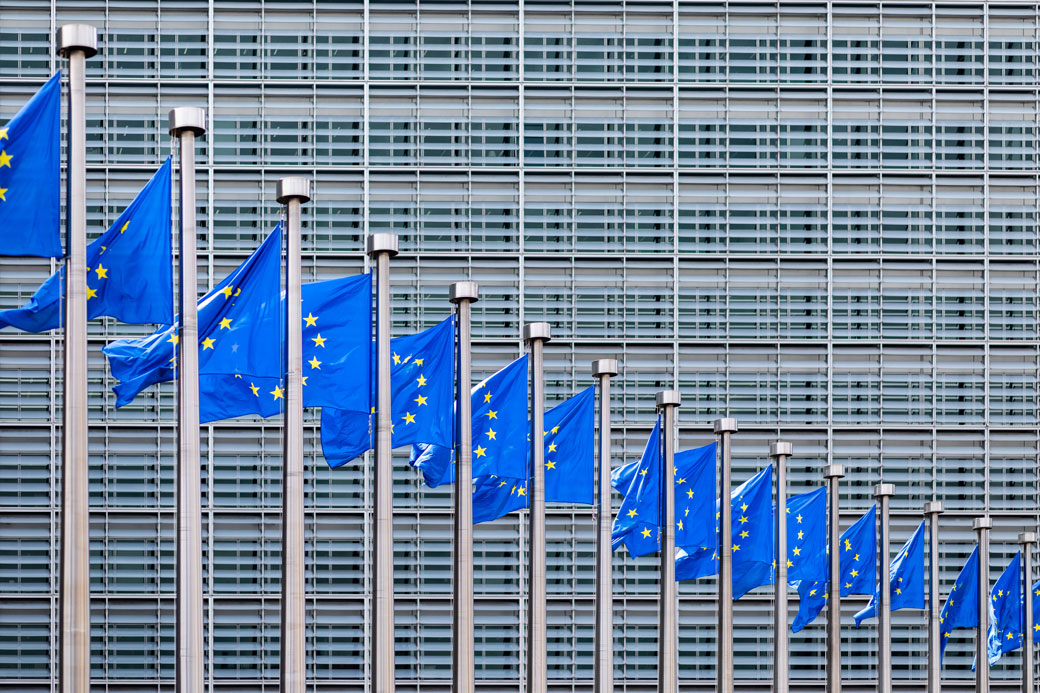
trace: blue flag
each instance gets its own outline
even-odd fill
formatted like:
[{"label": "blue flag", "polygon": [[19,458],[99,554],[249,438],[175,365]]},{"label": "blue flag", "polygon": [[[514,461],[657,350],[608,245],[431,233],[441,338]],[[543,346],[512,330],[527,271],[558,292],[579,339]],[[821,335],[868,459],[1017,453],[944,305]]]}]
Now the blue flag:
[{"label": "blue flag", "polygon": [[[168,157],[148,183],[108,230],[87,246],[87,303],[88,319],[109,315],[127,324],[170,323],[173,319],[171,224],[171,163]],[[65,271],[63,267],[42,284],[24,307],[0,312],[0,327],[11,326],[30,332],[42,332],[60,327],[63,320],[63,302]]]},{"label": "blue flag", "polygon": [[803,581],[826,581],[828,567],[826,557],[826,489],[820,488],[809,492],[790,497],[787,502],[787,556],[788,584],[795,585]]},{"label": "blue flag", "polygon": [[718,534],[713,518],[717,508],[715,496],[716,482],[717,442],[693,449],[675,453],[675,485],[676,547],[684,551],[717,551]]},{"label": "blue flag", "polygon": [[978,602],[979,576],[979,559],[978,546],[976,546],[961,571],[940,613],[941,647],[941,658],[944,653],[946,645],[953,631],[959,628],[977,629],[979,624]]},{"label": "blue flag", "polygon": [[[873,594],[876,578],[876,506],[873,506],[839,537],[839,570],[842,597],[852,594]],[[811,580],[801,580],[798,585],[800,600],[799,611],[792,625],[793,632],[798,632],[817,617],[829,598],[829,586],[827,581]]]},{"label": "blue flag", "polygon": [[1040,580],[1032,586],[1033,593],[1031,623],[1033,630],[1034,641],[1040,640]]},{"label": "blue flag", "polygon": [[[772,465],[768,465],[731,492],[731,547],[733,559],[733,598],[737,600],[753,588],[771,583],[774,557],[772,494]],[[685,553],[680,551],[676,566],[676,580],[686,580],[718,574],[718,551],[700,547],[695,551]],[[716,503],[716,536],[718,533],[719,505]]]},{"label": "blue flag", "polygon": [[[592,504],[594,495],[595,387],[590,387],[545,413],[544,422],[546,429],[543,439],[545,466],[545,500],[549,502]],[[474,523],[490,521],[516,510],[528,507],[528,478],[515,479],[492,474],[474,479],[473,505]]]},{"label": "blue flag", "polygon": [[[393,447],[420,443],[450,447],[453,441],[454,333],[454,316],[433,327],[413,335],[391,339],[391,434]],[[358,400],[348,411],[342,404],[327,405],[322,409],[321,430],[323,453],[330,467],[338,467],[372,448],[372,422],[375,400],[375,360],[371,358],[371,383],[367,400],[359,399],[364,392],[359,386],[354,391]],[[365,301],[370,305],[370,286]]]},{"label": "blue flag", "polygon": [[639,460],[612,471],[611,482],[613,487],[624,495],[623,500],[612,526],[612,548],[615,552],[624,543],[632,557],[637,557],[659,551],[661,449],[660,445],[661,429],[661,420],[659,416]]},{"label": "blue flag", "polygon": [[[924,522],[922,522],[911,537],[900,550],[890,565],[890,610],[894,611],[906,608],[925,609],[924,576]],[[877,587],[867,606],[855,615],[856,627],[864,620],[876,617],[880,586]]]},{"label": "blue flag", "polygon": [[60,198],[60,71],[48,80],[26,105],[0,130],[0,255],[47,257],[61,257]]},{"label": "blue flag", "polygon": [[[510,479],[526,479],[528,463],[528,428],[526,379],[528,356],[524,354],[507,366],[475,386],[471,393],[473,457],[473,478],[494,474]],[[451,447],[418,443],[412,446],[410,463],[423,473],[426,484],[433,487],[454,481],[453,451]]]},{"label": "blue flag", "polygon": [[1005,654],[1023,646],[1021,553],[1017,553],[992,587],[989,604],[988,649],[988,658],[990,667]]}]

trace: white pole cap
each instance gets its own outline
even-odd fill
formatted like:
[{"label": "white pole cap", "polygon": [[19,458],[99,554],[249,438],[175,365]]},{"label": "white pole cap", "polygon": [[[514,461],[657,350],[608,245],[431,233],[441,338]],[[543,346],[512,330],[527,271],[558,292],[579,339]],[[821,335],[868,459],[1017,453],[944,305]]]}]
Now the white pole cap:
[{"label": "white pole cap", "polygon": [[311,200],[310,189],[310,179],[302,177],[283,177],[278,180],[276,188],[276,199],[281,204],[286,204],[293,199],[299,199],[302,203]]},{"label": "white pole cap", "polygon": [[551,341],[551,326],[546,322],[536,322],[534,323],[528,323],[523,326],[522,337],[525,342],[530,342],[536,340]]},{"label": "white pole cap", "polygon": [[618,374],[618,363],[617,359],[611,359],[597,359],[592,362],[592,375],[596,377],[603,376],[614,376]]},{"label": "white pole cap", "polygon": [[475,301],[479,300],[479,288],[477,282],[469,281],[459,281],[451,284],[449,288],[449,301],[453,303],[457,303],[464,300]]},{"label": "white pole cap", "polygon": [[392,257],[398,254],[398,238],[397,234],[388,232],[369,234],[367,241],[367,254],[372,257],[382,253],[387,253]]},{"label": "white pole cap", "polygon": [[59,55],[66,57],[73,51],[80,50],[84,52],[86,58],[90,58],[97,54],[98,40],[96,27],[85,24],[67,24],[60,27],[57,32],[56,43]]},{"label": "white pole cap", "polygon": [[168,130],[172,135],[176,135],[183,131],[192,131],[196,136],[204,134],[206,130],[206,113],[205,109],[199,107],[185,106],[170,109],[168,116]]},{"label": "white pole cap", "polygon": [[770,450],[769,455],[772,457],[786,456],[788,457],[793,455],[793,444],[787,441],[777,440],[770,445]]},{"label": "white pole cap", "polygon": [[679,406],[681,403],[681,397],[679,391],[675,390],[664,390],[656,392],[656,404],[657,408],[662,408],[668,406]]}]

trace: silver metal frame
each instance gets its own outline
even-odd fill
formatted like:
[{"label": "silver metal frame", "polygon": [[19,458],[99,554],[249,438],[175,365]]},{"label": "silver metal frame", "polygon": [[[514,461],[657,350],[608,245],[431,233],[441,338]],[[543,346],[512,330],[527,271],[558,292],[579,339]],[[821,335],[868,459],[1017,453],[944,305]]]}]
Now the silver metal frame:
[{"label": "silver metal frame", "polygon": [[773,693],[788,693],[790,676],[789,665],[788,601],[787,536],[787,460],[793,453],[793,443],[786,441],[778,440],[770,445],[770,456],[774,459],[776,507],[776,522],[774,542],[774,552],[777,570],[774,586],[774,639]]},{"label": "silver metal frame", "polygon": [[598,465],[596,520],[597,535],[596,546],[596,608],[594,642],[594,693],[613,693],[613,662],[614,658],[613,635],[612,533],[611,472],[611,377],[619,374],[617,359],[600,359],[593,361],[591,370],[593,377],[598,379],[599,389],[599,416]]},{"label": "silver metal frame", "polygon": [[729,417],[715,420],[713,426],[714,433],[720,436],[721,470],[718,496],[720,505],[718,607],[718,627],[716,645],[716,663],[717,689],[719,693],[732,693],[734,688],[733,615],[733,599],[731,491],[732,487],[731,473],[732,465],[731,440],[732,434],[738,430],[737,419]]},{"label": "silver metal frame", "polygon": [[841,666],[841,634],[840,611],[841,592],[840,577],[840,551],[839,498],[838,481],[845,476],[844,466],[840,464],[828,464],[824,472],[827,486],[828,502],[828,534],[829,550],[828,561],[829,567],[828,572],[827,635],[826,670],[827,693],[840,693],[842,685]]},{"label": "silver metal frame", "polygon": [[942,501],[930,501],[925,503],[924,513],[928,521],[929,544],[928,617],[928,626],[927,687],[928,693],[940,693],[941,675],[941,644],[939,588],[938,533],[939,516],[944,510]]},{"label": "silver metal frame", "polygon": [[895,485],[888,483],[882,483],[875,486],[874,495],[878,504],[878,515],[880,526],[878,560],[879,569],[878,582],[879,599],[876,605],[878,614],[878,636],[877,693],[892,693],[892,677],[891,628],[891,588],[889,575],[891,562],[890,551],[890,499],[895,493]]},{"label": "silver metal frame", "polygon": [[979,622],[976,637],[976,693],[990,693],[989,687],[990,681],[989,671],[988,652],[989,598],[990,593],[989,576],[990,532],[993,525],[991,517],[986,516],[974,519],[972,528],[978,535],[978,589],[977,598]]},{"label": "silver metal frame", "polygon": [[658,667],[658,693],[676,693],[678,678],[677,586],[675,576],[675,463],[676,409],[681,403],[680,393],[676,390],[663,390],[656,393],[656,406],[662,417],[661,435],[662,439],[660,499],[660,581]]}]

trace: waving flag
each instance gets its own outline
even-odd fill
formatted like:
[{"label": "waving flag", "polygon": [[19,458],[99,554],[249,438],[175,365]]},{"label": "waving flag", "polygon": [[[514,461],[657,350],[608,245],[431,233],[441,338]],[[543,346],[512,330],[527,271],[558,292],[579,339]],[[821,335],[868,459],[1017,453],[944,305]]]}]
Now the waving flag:
[{"label": "waving flag", "polygon": [[944,653],[946,645],[953,631],[959,628],[976,629],[979,624],[978,601],[977,597],[979,586],[979,552],[977,544],[961,571],[940,613],[941,647],[941,658]]},{"label": "waving flag", "polygon": [[[900,550],[890,565],[890,579],[889,583],[891,611],[907,608],[925,609],[924,578],[924,522],[922,522],[911,537]],[[857,628],[866,619],[876,617],[880,586],[878,587],[865,608],[855,615]]]},{"label": "waving flag", "polygon": [[[87,319],[108,315],[128,324],[171,323],[173,319],[171,224],[171,163],[168,157],[148,183],[108,230],[87,246]],[[0,327],[11,326],[29,332],[42,332],[60,327],[62,323],[65,271],[64,266],[42,284],[24,307],[0,312]],[[0,201],[0,214],[4,205]]]},{"label": "waving flag", "polygon": [[[416,334],[391,339],[391,434],[393,447],[421,443],[450,447],[454,438],[452,416],[454,377],[453,373],[454,317],[450,317],[437,325]],[[375,400],[374,385],[376,381],[375,364],[373,359],[368,399],[360,400],[363,390],[355,388],[357,402],[352,410],[344,410],[340,401],[322,408],[321,430],[323,453],[330,467],[338,467],[373,447],[371,423]],[[331,382],[335,389],[342,389],[342,383],[351,379],[348,373]]]},{"label": "waving flag", "polygon": [[612,487],[625,495],[612,527],[612,548],[616,551],[623,543],[634,558],[659,551],[661,446],[661,420],[659,415],[639,461],[613,470],[611,478]]},{"label": "waving flag", "polygon": [[788,584],[796,585],[803,581],[825,581],[827,577],[826,542],[826,489],[821,488],[808,492],[790,497],[787,502],[787,537],[788,555],[787,559],[788,577]]},{"label": "waving flag", "polygon": [[41,88],[5,126],[0,128],[0,255],[47,257],[61,257],[60,198],[60,71],[50,78]]},{"label": "waving flag", "polygon": [[[595,387],[590,387],[546,412],[544,418],[546,430],[543,439],[545,454],[545,497],[547,502],[593,503],[594,485],[594,445]],[[519,509],[528,507],[528,477],[517,479],[492,474],[474,479],[473,505],[474,523],[487,522]]]},{"label": "waving flag", "polygon": [[989,665],[993,665],[1005,654],[1023,646],[1021,553],[1017,553],[992,588],[989,605],[988,650]]}]

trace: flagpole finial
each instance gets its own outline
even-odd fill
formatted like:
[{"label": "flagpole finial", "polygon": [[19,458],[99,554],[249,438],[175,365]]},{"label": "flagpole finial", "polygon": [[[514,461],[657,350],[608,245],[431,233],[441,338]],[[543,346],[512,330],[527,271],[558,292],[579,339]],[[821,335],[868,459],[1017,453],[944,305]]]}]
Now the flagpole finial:
[{"label": "flagpole finial", "polygon": [[983,517],[974,518],[972,527],[973,531],[983,530],[981,529],[991,530],[993,526],[992,520],[988,515]]},{"label": "flagpole finial", "polygon": [[617,359],[597,359],[592,362],[592,374],[594,377],[607,376],[615,376],[619,373]]},{"label": "flagpole finial", "polygon": [[398,255],[398,238],[397,234],[389,232],[382,233],[375,233],[368,236],[366,247],[367,253],[370,257],[374,257],[381,253],[389,253],[390,257]]},{"label": "flagpole finial", "polygon": [[459,281],[451,284],[449,288],[449,301],[452,303],[458,303],[464,300],[475,301],[479,301],[479,288],[477,282],[469,281]]},{"label": "flagpole finial", "polygon": [[1037,534],[1034,532],[1023,532],[1018,535],[1018,543],[1023,544],[1033,544],[1037,542]]},{"label": "flagpole finial", "polygon": [[681,398],[680,393],[676,390],[664,390],[656,392],[656,404],[657,408],[663,408],[667,406],[679,406],[681,403]]},{"label": "flagpole finial", "polygon": [[825,467],[824,474],[825,479],[834,477],[841,478],[845,476],[844,464],[830,464]]},{"label": "flagpole finial", "polygon": [[726,418],[719,418],[714,421],[714,433],[727,433],[725,432],[733,433],[738,430],[737,418],[728,417]]},{"label": "flagpole finial", "polygon": [[310,179],[302,177],[284,177],[277,180],[276,193],[276,200],[281,204],[286,204],[293,199],[298,199],[302,202],[306,202],[311,199],[310,188]]},{"label": "flagpole finial", "polygon": [[789,457],[793,455],[793,444],[788,441],[777,440],[770,445],[769,456],[774,458],[782,456]]},{"label": "flagpole finial", "polygon": [[185,131],[189,131],[198,136],[204,134],[206,130],[206,112],[204,108],[189,106],[183,106],[170,109],[168,116],[168,130],[171,135],[177,135]]},{"label": "flagpole finial", "polygon": [[874,495],[876,498],[887,497],[895,495],[895,485],[890,483],[879,483],[874,488]]},{"label": "flagpole finial", "polygon": [[530,342],[534,340],[543,340],[547,342],[551,340],[551,326],[546,322],[537,322],[533,323],[528,323],[524,325],[522,334],[524,342]]},{"label": "flagpole finial", "polygon": [[944,512],[944,507],[942,501],[927,501],[924,506],[924,514],[940,514]]},{"label": "flagpole finial", "polygon": [[56,40],[59,54],[66,57],[74,50],[80,50],[84,52],[86,58],[90,58],[97,54],[98,41],[97,36],[97,27],[85,24],[65,24],[58,29]]}]

